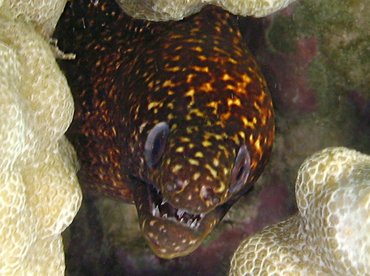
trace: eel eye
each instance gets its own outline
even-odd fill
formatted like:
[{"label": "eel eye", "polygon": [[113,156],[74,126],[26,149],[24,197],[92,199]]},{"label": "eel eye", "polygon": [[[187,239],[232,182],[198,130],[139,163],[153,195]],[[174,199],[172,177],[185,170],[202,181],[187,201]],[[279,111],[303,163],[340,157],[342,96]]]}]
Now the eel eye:
[{"label": "eel eye", "polygon": [[238,192],[242,187],[245,183],[249,175],[250,171],[250,156],[246,145],[242,145],[239,149],[235,161],[234,166],[231,173],[231,185],[229,190],[230,194],[234,194]]},{"label": "eel eye", "polygon": [[162,156],[164,152],[168,135],[169,133],[169,127],[167,123],[165,122],[161,122],[157,124],[150,130],[145,143],[144,150],[144,157],[147,164],[149,168],[152,168],[158,163]]}]

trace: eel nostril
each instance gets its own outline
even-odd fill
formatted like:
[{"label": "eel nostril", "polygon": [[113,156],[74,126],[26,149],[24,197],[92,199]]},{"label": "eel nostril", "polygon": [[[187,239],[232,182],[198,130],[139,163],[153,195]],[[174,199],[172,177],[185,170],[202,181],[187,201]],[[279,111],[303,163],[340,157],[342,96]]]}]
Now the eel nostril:
[{"label": "eel nostril", "polygon": [[183,191],[186,186],[187,186],[188,182],[189,181],[185,180],[176,179],[175,181],[167,184],[167,191],[170,192],[179,192]]},{"label": "eel nostril", "polygon": [[202,186],[200,192],[200,196],[203,201],[207,203],[208,202],[210,202],[214,205],[218,204],[220,201],[219,197],[216,195],[212,188],[204,186]]}]

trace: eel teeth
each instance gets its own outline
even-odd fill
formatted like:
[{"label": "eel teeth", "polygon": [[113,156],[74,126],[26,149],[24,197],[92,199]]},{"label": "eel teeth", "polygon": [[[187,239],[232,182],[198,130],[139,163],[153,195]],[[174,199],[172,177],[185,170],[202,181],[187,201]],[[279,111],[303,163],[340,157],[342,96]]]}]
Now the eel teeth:
[{"label": "eel teeth", "polygon": [[178,217],[181,218],[185,212],[185,210],[183,209],[178,209],[177,214]]},{"label": "eel teeth", "polygon": [[159,207],[158,206],[154,206],[156,207],[152,209],[152,214],[153,216],[157,216],[157,218],[160,214]]},{"label": "eel teeth", "polygon": [[[194,214],[189,212],[185,209],[180,208],[178,209],[172,206],[165,198],[161,198],[160,202],[157,200],[152,201],[151,210],[152,216],[169,220],[175,222],[179,223],[192,229],[197,229],[200,225],[200,221],[205,217],[205,213]],[[175,215],[170,215],[165,212],[166,208],[171,208],[175,209]],[[159,195],[161,195],[159,190],[153,186],[153,192]],[[161,207],[167,204],[170,205],[166,207]],[[155,203],[158,202],[158,205]]]},{"label": "eel teeth", "polygon": [[194,229],[195,228],[200,225],[198,224],[197,220],[194,220],[190,225],[190,227]]}]

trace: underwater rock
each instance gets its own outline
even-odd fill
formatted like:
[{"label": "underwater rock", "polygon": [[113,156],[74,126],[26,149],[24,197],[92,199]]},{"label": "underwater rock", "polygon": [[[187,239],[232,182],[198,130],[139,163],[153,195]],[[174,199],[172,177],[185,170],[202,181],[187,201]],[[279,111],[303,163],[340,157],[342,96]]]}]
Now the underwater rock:
[{"label": "underwater rock", "polygon": [[235,253],[231,262],[230,275],[239,275],[265,273],[291,273],[303,275],[320,275],[324,274],[343,275],[350,273],[352,275],[364,275],[370,273],[370,254],[369,250],[370,242],[370,222],[369,218],[370,208],[370,156],[342,147],[329,148],[315,154],[306,160],[301,166],[296,183],[296,197],[299,213],[283,222],[266,228],[261,232],[243,241]]},{"label": "underwater rock", "polygon": [[[268,68],[270,73],[275,77],[279,84],[272,88],[274,92],[273,94],[274,104],[280,109],[296,114],[308,114],[314,112],[317,106],[317,92],[309,81],[308,75],[308,71],[313,60],[317,54],[317,42],[314,36],[309,38],[302,39],[296,42],[296,51],[292,53],[287,53],[277,52],[269,54]],[[284,62],[282,66],[282,61]]]},{"label": "underwater rock", "polygon": [[268,19],[269,26],[265,36],[271,51],[262,58],[265,62],[266,69],[272,73],[274,80],[278,83],[275,87],[271,87],[271,93],[274,98],[275,108],[280,109],[286,109],[306,113],[317,110],[325,112],[330,109],[329,105],[333,105],[334,101],[346,101],[355,94],[362,98],[364,102],[370,103],[369,85],[370,81],[370,64],[369,60],[370,38],[370,1],[343,1],[335,0],[331,2],[304,0],[291,5],[285,10]]},{"label": "underwater rock", "polygon": [[[19,8],[27,1],[0,2],[0,153],[1,157],[0,166],[0,274],[13,275],[63,275],[65,269],[63,247],[61,233],[72,221],[80,205],[82,195],[76,178],[77,162],[75,153],[72,147],[63,135],[71,122],[74,108],[70,91],[65,78],[59,69],[49,45],[30,23],[24,21],[24,16],[10,16],[19,13],[15,10],[9,10],[10,5],[16,4]],[[30,14],[38,9],[35,1],[28,1],[34,3],[24,10]],[[47,26],[42,21],[39,26]]]},{"label": "underwater rock", "polygon": [[208,4],[216,5],[236,15],[262,17],[273,13],[285,7],[295,0],[270,0],[266,1],[256,0],[241,0],[237,1],[233,0],[179,0],[176,1],[172,0],[149,0],[143,0],[139,1],[135,0],[117,0],[125,12],[132,16],[132,17],[156,21],[179,20],[183,19],[185,17],[200,11],[202,7]]}]

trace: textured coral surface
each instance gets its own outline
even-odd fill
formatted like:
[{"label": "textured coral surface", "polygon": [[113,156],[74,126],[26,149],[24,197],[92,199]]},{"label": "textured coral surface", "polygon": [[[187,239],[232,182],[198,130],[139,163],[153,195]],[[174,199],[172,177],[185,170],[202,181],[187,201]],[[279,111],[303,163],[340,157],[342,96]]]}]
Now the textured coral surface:
[{"label": "textured coral surface", "polygon": [[282,275],[321,275],[325,274],[334,275],[368,275],[370,271],[370,165],[370,156],[345,148],[329,148],[313,155],[304,162],[299,170],[296,185],[296,197],[299,213],[285,221],[273,226],[265,228],[262,232],[243,241],[237,250],[231,262],[230,275],[257,275],[278,273]]},{"label": "textured coral surface", "polygon": [[[37,20],[41,29],[48,30],[46,19],[51,14],[41,11],[45,6],[54,7],[58,1],[5,1],[0,3],[0,156],[0,275],[63,275],[65,270],[63,248],[61,233],[72,221],[80,205],[81,194],[75,173],[77,168],[75,152],[63,135],[71,122],[73,111],[73,101],[65,78],[59,69],[49,45],[44,39],[46,32],[41,35],[35,29],[32,21]],[[52,13],[54,9],[46,9]],[[41,13],[46,16],[36,16]]]},{"label": "textured coral surface", "polygon": [[197,12],[204,6],[208,4],[217,5],[230,12],[237,15],[261,17],[264,16],[269,15],[287,6],[287,5],[296,0],[148,0],[117,0],[125,11],[133,17],[157,21],[178,20]]},{"label": "textured coral surface", "polygon": [[41,32],[44,36],[50,36],[52,33],[63,10],[67,0],[21,0],[13,1],[15,0],[4,0],[0,2],[1,9],[0,13],[9,18],[13,19],[21,17],[24,20],[33,24],[34,27]]}]

